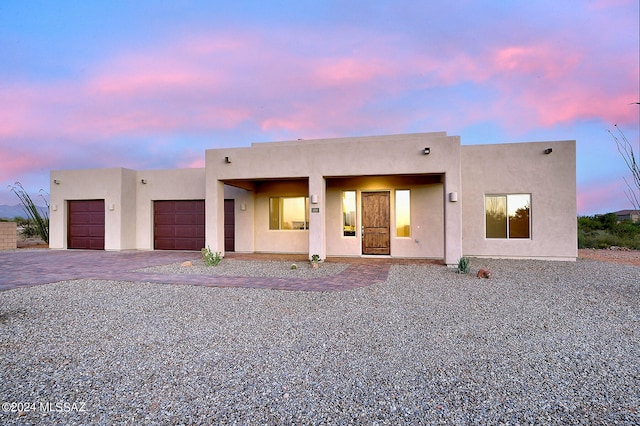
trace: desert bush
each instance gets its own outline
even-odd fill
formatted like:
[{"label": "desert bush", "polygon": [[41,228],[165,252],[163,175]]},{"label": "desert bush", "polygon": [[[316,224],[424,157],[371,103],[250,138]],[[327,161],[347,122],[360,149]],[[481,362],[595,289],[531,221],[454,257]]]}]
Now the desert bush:
[{"label": "desert bush", "polygon": [[[16,182],[10,189],[19,199],[27,215],[30,222],[25,227],[23,224],[23,235],[30,236],[38,235],[41,239],[47,243],[49,243],[49,222],[48,209],[49,205],[41,190],[41,195],[47,207],[47,212],[41,213],[40,209],[35,204],[20,182]],[[25,229],[27,233],[33,232],[31,229],[35,230],[35,234],[31,235],[25,234]]]},{"label": "desert bush", "polygon": [[222,259],[221,252],[217,252],[213,253],[209,247],[205,248],[202,248],[201,251],[203,260],[206,266],[216,266],[220,263]]},{"label": "desert bush", "polygon": [[618,223],[615,214],[609,214],[590,217],[578,217],[578,248],[586,248],[605,249],[613,246],[624,247],[640,250],[640,222],[623,221]]}]

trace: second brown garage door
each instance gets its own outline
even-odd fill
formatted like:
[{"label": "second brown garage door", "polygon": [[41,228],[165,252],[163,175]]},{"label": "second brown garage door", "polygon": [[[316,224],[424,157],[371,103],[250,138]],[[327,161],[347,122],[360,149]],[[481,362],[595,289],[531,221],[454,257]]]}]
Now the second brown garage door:
[{"label": "second brown garage door", "polygon": [[176,250],[199,251],[204,247],[205,241],[205,205],[204,200],[176,200],[172,201],[154,201],[154,249],[161,250]]}]

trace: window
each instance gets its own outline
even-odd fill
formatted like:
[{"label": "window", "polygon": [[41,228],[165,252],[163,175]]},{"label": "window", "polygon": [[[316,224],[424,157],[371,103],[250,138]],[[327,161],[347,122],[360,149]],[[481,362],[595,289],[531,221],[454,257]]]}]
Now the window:
[{"label": "window", "polygon": [[395,190],[396,220],[396,237],[410,237],[410,190]]},{"label": "window", "polygon": [[356,236],[356,191],[344,191],[342,194],[342,205],[343,227],[343,236]]},{"label": "window", "polygon": [[307,230],[309,226],[309,201],[308,197],[271,197],[269,203],[269,230]]},{"label": "window", "polygon": [[486,238],[519,239],[526,239],[530,238],[530,216],[531,198],[530,194],[510,194],[506,195],[489,195],[485,196]]}]

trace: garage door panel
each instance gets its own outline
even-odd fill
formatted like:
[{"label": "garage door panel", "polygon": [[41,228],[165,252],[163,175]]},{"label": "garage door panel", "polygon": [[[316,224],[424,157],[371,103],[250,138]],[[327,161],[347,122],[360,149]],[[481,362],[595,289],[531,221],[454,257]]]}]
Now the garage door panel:
[{"label": "garage door panel", "polygon": [[204,200],[170,200],[166,201],[154,201],[154,249],[161,250],[187,250],[198,251],[204,247],[205,237],[205,209]]},{"label": "garage door panel", "polygon": [[189,212],[189,213],[199,209],[201,204],[201,200],[185,200],[183,201],[176,201],[173,205],[176,212]]},{"label": "garage door panel", "polygon": [[175,236],[174,234],[174,230],[173,226],[169,226],[159,225],[156,224],[155,231],[155,237],[158,238],[170,238]]},{"label": "garage door panel", "polygon": [[160,214],[156,215],[155,220],[156,225],[173,225],[174,223],[174,219],[173,215],[169,214]]},{"label": "garage door panel", "polygon": [[175,231],[175,237],[182,238],[192,238],[197,237],[197,232],[194,230],[190,228],[176,228]]},{"label": "garage door panel", "polygon": [[88,232],[88,235],[91,237],[98,237],[103,238],[104,236],[104,231],[96,227],[91,227]]},{"label": "garage door panel", "polygon": [[69,230],[70,234],[74,236],[81,235],[88,235],[88,234],[90,227],[89,227],[85,225],[70,225]]},{"label": "garage door panel", "polygon": [[68,224],[67,247],[70,249],[87,249],[104,250],[105,226],[105,215],[104,200],[70,200],[68,203]]},{"label": "garage door panel", "polygon": [[175,217],[175,224],[178,225],[195,225],[199,224],[198,218],[194,216],[183,213],[178,213]]},{"label": "garage door panel", "polygon": [[89,249],[94,250],[103,250],[104,248],[104,243],[94,239],[90,240],[89,241]]},{"label": "garage door panel", "polygon": [[104,217],[97,217],[92,215],[89,219],[89,224],[94,225],[104,225]]},{"label": "garage door panel", "polygon": [[175,246],[174,250],[181,250],[190,251],[188,250],[194,251],[199,250],[195,248],[193,244],[188,241],[186,241],[176,240]]}]

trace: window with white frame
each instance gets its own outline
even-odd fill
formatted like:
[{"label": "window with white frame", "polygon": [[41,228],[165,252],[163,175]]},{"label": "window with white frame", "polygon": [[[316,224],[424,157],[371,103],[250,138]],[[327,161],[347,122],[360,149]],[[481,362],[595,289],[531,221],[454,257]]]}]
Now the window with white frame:
[{"label": "window with white frame", "polygon": [[309,197],[271,197],[269,200],[269,230],[308,230],[309,226]]},{"label": "window with white frame", "polygon": [[491,239],[531,239],[531,217],[530,213],[531,207],[531,194],[493,194],[491,195],[485,195],[485,212],[486,238]]}]

